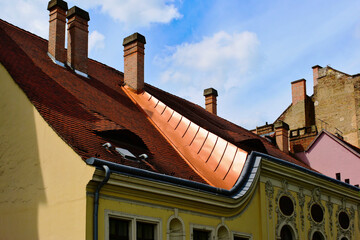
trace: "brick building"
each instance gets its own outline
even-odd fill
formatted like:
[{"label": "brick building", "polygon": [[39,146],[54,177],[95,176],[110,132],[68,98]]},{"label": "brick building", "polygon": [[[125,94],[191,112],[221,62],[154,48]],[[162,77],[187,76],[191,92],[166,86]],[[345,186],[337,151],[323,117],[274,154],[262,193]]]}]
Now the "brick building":
[{"label": "brick building", "polygon": [[[289,147],[291,152],[299,152],[304,151],[315,138],[321,130],[325,130],[342,138],[347,142],[358,147],[360,146],[359,138],[360,110],[359,96],[360,75],[350,75],[339,71],[328,66],[324,67],[317,65],[313,67],[314,94],[311,96],[306,95],[306,80],[302,79],[291,82],[292,96],[292,102],[289,106],[275,121],[283,121],[289,125]],[[258,127],[252,131],[261,135],[275,133],[273,124],[266,124],[268,125]]]}]

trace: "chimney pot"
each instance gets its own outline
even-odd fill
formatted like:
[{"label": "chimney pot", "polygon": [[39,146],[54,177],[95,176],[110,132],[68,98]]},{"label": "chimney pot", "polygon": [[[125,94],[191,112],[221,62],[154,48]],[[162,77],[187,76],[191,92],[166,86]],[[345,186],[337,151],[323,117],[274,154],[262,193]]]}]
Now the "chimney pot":
[{"label": "chimney pot", "polygon": [[214,114],[217,115],[217,101],[218,91],[213,88],[208,88],[204,90],[205,102],[205,109],[209,112]]},{"label": "chimney pot", "polygon": [[88,71],[88,21],[90,20],[89,13],[75,6],[68,10],[67,14],[68,24],[68,38],[67,59],[68,65],[72,68],[78,73],[87,75]]},{"label": "chimney pot", "polygon": [[304,101],[306,97],[306,81],[305,79],[301,79],[296,81],[291,82],[292,92],[292,104],[294,105],[299,102],[302,101]]},{"label": "chimney pot", "polygon": [[284,152],[287,153],[289,153],[288,136],[289,125],[286,123],[280,120],[279,120],[274,123],[275,133],[276,143],[279,149]]},{"label": "chimney pot", "polygon": [[336,173],[336,179],[340,181],[341,179],[341,173]]},{"label": "chimney pot", "polygon": [[125,84],[138,93],[142,92],[144,87],[144,62],[145,48],[146,40],[144,36],[138,33],[135,33],[123,39],[124,53],[124,80]]},{"label": "chimney pot", "polygon": [[57,61],[63,64],[66,62],[65,41],[65,36],[66,16],[66,12],[68,9],[67,2],[60,0],[52,0],[48,2],[49,18],[49,33],[48,52],[53,60]]}]

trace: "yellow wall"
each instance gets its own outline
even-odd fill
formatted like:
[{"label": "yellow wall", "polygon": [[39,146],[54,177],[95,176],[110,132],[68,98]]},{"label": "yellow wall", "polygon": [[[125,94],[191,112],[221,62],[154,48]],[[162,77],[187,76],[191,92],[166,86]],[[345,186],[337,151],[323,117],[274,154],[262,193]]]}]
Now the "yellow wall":
[{"label": "yellow wall", "polygon": [[[276,174],[270,174],[265,170],[261,169],[260,179],[254,186],[254,190],[247,200],[239,205],[240,200],[234,201],[224,201],[224,205],[215,206],[211,203],[219,204],[223,199],[199,192],[197,194],[202,197],[203,204],[198,203],[198,199],[188,190],[183,190],[185,195],[181,196],[177,188],[168,186],[168,194],[165,194],[163,184],[153,182],[145,180],[133,180],[127,176],[118,177],[113,172],[108,184],[101,189],[99,212],[99,239],[108,239],[108,216],[117,216],[121,218],[137,218],[141,220],[158,222],[161,227],[161,239],[167,239],[168,227],[168,220],[177,215],[184,224],[185,234],[185,239],[191,239],[191,226],[203,227],[212,230],[216,236],[218,227],[223,225],[232,233],[248,233],[252,240],[271,240],[278,239],[282,224],[290,222],[296,232],[298,239],[309,239],[309,232],[317,229],[316,224],[309,219],[310,202],[315,201],[313,197],[313,189],[319,189],[321,198],[320,202],[324,209],[324,224],[319,228],[325,235],[327,239],[338,239],[339,228],[337,215],[338,209],[342,207],[342,199],[345,199],[345,209],[349,214],[352,207],[355,213],[351,221],[351,239],[358,239],[360,235],[359,214],[357,207],[359,197],[357,192],[322,179],[314,180],[314,176],[298,172],[302,178],[281,174],[295,171],[279,165]],[[278,200],[281,195],[291,196],[295,204],[294,219],[287,222],[286,218],[280,216]],[[92,193],[96,184],[94,182],[88,185],[88,223],[92,222]],[[266,181],[272,181],[273,193],[270,199],[267,194]],[[304,207],[300,206],[298,193],[301,188],[304,195]],[[332,202],[332,216],[329,215],[328,202]],[[97,173],[96,182],[102,179],[101,173]],[[91,234],[92,230],[90,224],[87,233]],[[286,192],[283,183],[284,179],[287,183]],[[182,198],[190,198],[189,202]],[[303,215],[304,228],[301,221]],[[268,207],[271,200],[271,209]],[[228,207],[224,206],[229,203]]]},{"label": "yellow wall", "polygon": [[[230,230],[230,235],[232,232],[252,234],[253,239],[262,239],[262,216],[261,209],[263,208],[260,197],[260,188],[256,187],[245,208],[241,206],[230,211],[220,207],[211,207],[207,203],[198,205],[194,202],[196,208],[189,204],[179,201],[179,197],[164,196],[161,190],[149,194],[146,189],[141,189],[137,192],[126,188],[113,185],[112,178],[109,183],[102,188],[100,196],[99,213],[99,240],[107,239],[107,214],[114,215],[125,218],[130,217],[138,218],[141,220],[150,220],[153,218],[158,221],[161,228],[161,239],[167,239],[167,227],[169,219],[176,215],[183,221],[185,230],[186,239],[190,239],[191,233],[191,226],[204,227],[212,229],[216,235],[216,230],[219,226],[223,225]],[[92,222],[92,209],[93,195],[89,193],[88,198],[88,222]],[[95,184],[89,186],[88,191],[93,192]],[[90,226],[88,230],[88,236],[92,230]],[[158,183],[153,183],[155,189]],[[221,217],[225,215],[229,215],[227,217]],[[169,190],[173,188],[170,185]],[[229,211],[229,214],[224,213]]]},{"label": "yellow wall", "polygon": [[93,175],[94,168],[87,166],[77,154],[67,145],[57,135],[48,125],[13,80],[4,67],[0,63],[0,217],[0,239],[85,239],[86,231],[86,185]]}]

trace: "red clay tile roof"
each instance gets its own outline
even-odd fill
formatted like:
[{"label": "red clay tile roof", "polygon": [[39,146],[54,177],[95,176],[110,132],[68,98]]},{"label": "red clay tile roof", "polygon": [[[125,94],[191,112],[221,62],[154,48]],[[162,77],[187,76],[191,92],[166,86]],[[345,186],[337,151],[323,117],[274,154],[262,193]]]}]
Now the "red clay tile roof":
[{"label": "red clay tile roof", "polygon": [[[202,177],[187,163],[173,146],[146,117],[144,111],[140,108],[130,99],[121,86],[123,82],[123,73],[89,58],[88,78],[77,75],[70,69],[54,64],[47,54],[47,41],[8,23],[0,20],[0,61],[54,131],[84,159],[95,156],[105,160],[199,182],[206,183],[207,181]],[[282,152],[266,140],[232,123],[210,113],[197,105],[145,83],[145,90],[171,108],[196,124],[247,152],[256,151],[269,154],[307,168],[307,165]],[[148,161],[136,161],[124,159],[118,154],[102,146],[105,142],[110,142],[116,146],[127,149],[136,156],[145,153],[149,156]]]}]

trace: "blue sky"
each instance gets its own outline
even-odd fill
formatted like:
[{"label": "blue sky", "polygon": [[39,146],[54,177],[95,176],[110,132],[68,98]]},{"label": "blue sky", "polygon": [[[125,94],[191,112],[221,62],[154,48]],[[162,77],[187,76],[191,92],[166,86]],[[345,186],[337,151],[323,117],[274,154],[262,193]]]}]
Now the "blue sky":
[{"label": "blue sky", "polygon": [[[78,1],[67,1],[70,8],[75,5],[90,12],[89,33],[89,57],[123,71],[123,38],[135,32],[143,34],[147,39],[145,61],[145,81],[169,92],[204,106],[203,88],[213,87],[218,90],[218,115],[246,128],[251,129],[275,120],[291,102],[291,82],[303,78],[307,79],[307,94],[312,95],[312,65],[329,66],[350,74],[360,73],[360,18],[358,13],[360,9],[360,0],[304,0],[300,1],[288,0],[178,0],[80,0]],[[48,39],[48,21],[47,0],[0,0],[0,18],[43,37]]]}]

